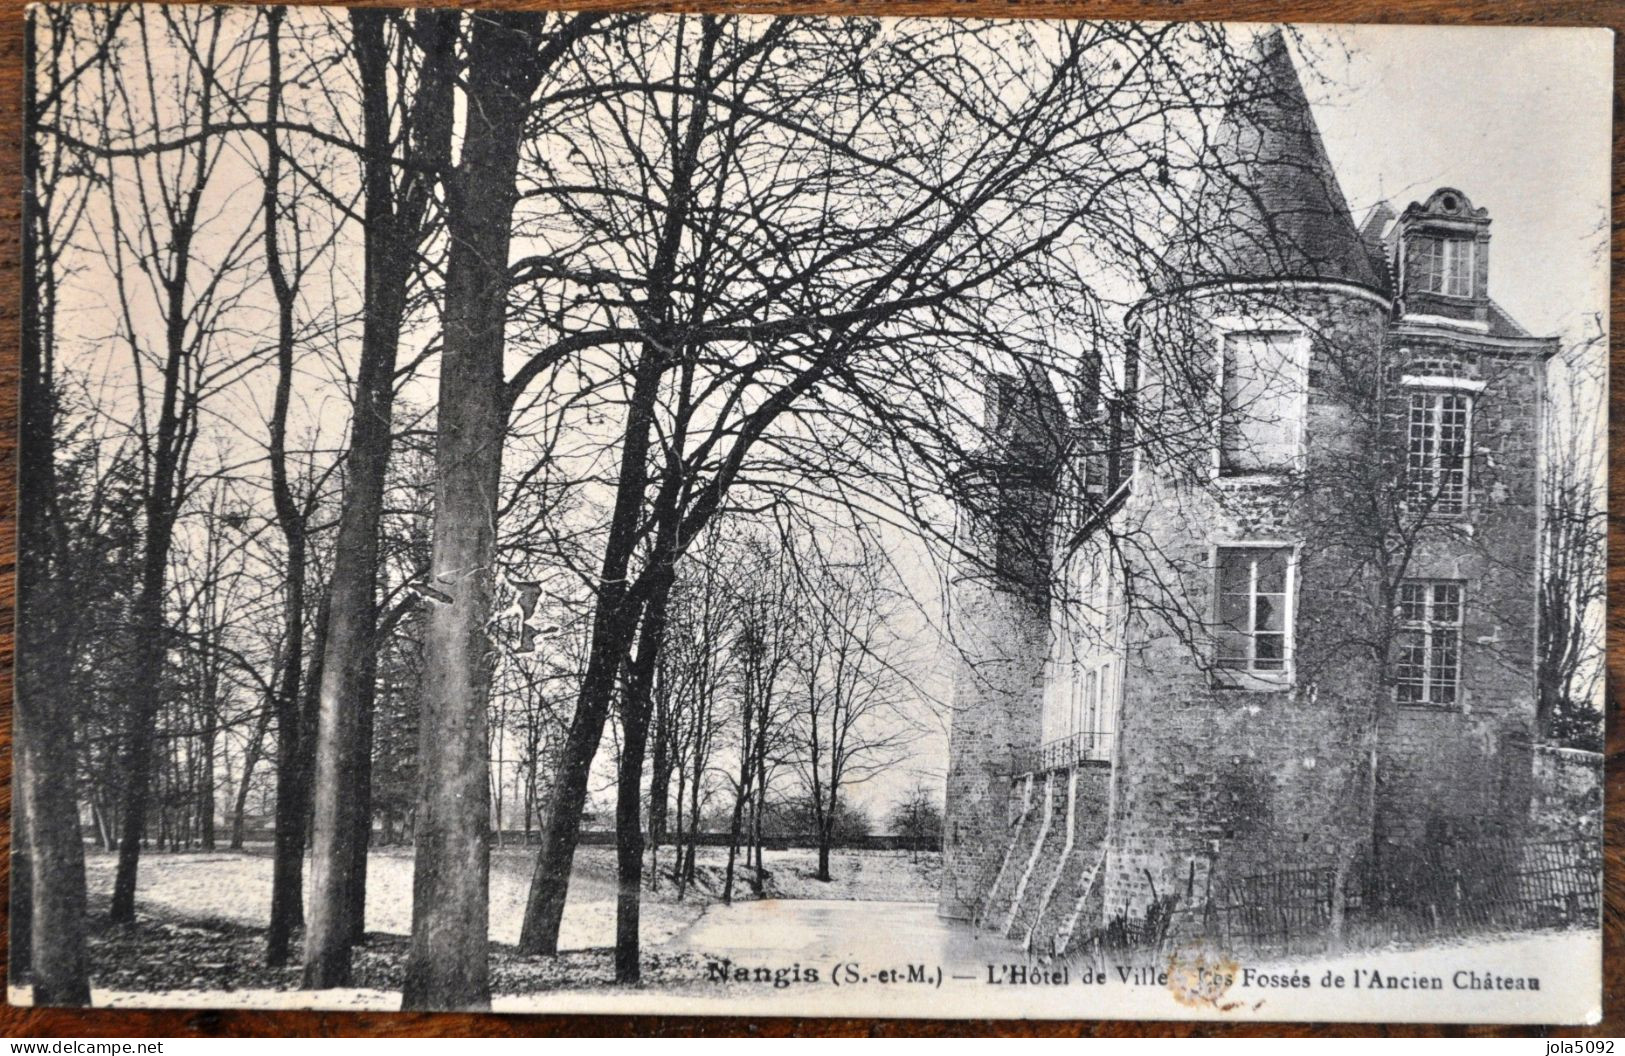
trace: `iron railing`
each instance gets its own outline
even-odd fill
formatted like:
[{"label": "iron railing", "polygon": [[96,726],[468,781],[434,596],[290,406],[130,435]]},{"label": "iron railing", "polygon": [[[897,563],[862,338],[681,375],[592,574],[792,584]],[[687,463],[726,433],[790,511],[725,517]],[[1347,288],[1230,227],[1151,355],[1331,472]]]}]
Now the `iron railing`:
[{"label": "iron railing", "polygon": [[1110,762],[1114,734],[1110,732],[1085,731],[1047,742],[1039,746],[1014,752],[1012,758],[1012,772],[1016,776],[1066,768],[1087,761]]}]

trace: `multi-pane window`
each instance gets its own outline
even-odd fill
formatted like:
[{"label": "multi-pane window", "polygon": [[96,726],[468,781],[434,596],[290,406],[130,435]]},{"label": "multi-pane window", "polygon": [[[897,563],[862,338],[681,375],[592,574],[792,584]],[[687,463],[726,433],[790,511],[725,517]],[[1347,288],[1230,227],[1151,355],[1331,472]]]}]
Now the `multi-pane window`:
[{"label": "multi-pane window", "polygon": [[1400,635],[1396,676],[1396,696],[1400,703],[1440,705],[1454,705],[1459,697],[1463,588],[1459,581],[1434,581],[1413,580],[1402,582],[1400,590]]},{"label": "multi-pane window", "polygon": [[1422,513],[1459,514],[1465,509],[1467,498],[1471,396],[1450,392],[1416,392],[1410,396],[1407,443],[1408,499],[1413,508]]},{"label": "multi-pane window", "polygon": [[1302,418],[1306,385],[1306,366],[1300,354],[1302,335],[1288,331],[1229,332],[1223,339],[1222,387],[1219,447],[1219,473],[1240,474],[1289,470],[1295,464],[1303,425]]},{"label": "multi-pane window", "polygon": [[1277,677],[1287,672],[1291,654],[1289,613],[1291,564],[1291,550],[1285,547],[1221,547],[1217,553],[1218,637],[1216,663],[1219,668]]},{"label": "multi-pane window", "polygon": [[1449,296],[1466,298],[1473,296],[1473,278],[1476,244],[1472,239],[1450,238],[1430,238],[1422,241],[1420,259],[1421,273],[1420,289],[1424,292],[1440,293]]}]

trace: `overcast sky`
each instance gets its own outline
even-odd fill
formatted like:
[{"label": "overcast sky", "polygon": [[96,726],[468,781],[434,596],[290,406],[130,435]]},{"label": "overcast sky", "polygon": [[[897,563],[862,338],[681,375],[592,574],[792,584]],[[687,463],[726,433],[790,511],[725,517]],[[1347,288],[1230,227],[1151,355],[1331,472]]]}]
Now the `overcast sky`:
[{"label": "overcast sky", "polygon": [[1385,198],[1399,211],[1441,186],[1453,186],[1491,214],[1490,292],[1524,327],[1541,336],[1568,332],[1607,307],[1606,239],[1608,223],[1613,39],[1607,30],[1450,27],[1305,27],[1303,43],[1313,58],[1305,82],[1328,149],[1358,223],[1370,206]]}]

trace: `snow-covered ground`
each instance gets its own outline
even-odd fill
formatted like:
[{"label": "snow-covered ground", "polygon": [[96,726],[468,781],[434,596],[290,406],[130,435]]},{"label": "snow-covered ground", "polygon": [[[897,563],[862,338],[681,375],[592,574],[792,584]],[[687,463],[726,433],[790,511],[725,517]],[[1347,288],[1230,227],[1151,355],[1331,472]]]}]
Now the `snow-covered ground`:
[{"label": "snow-covered ground", "polygon": [[[395,1008],[410,934],[413,860],[409,848],[383,848],[369,858],[367,925],[371,938],[355,952],[355,990],[300,993],[298,958],[286,968],[267,968],[263,962],[263,931],[268,919],[272,864],[268,846],[251,846],[245,851],[150,853],[142,858],[137,895],[138,925],[114,929],[102,925],[117,863],[112,853],[92,852],[87,857],[87,878],[94,922],[91,937],[93,995],[96,1005],[138,1007],[280,1007]],[[535,848],[507,847],[493,850],[491,880],[492,985],[502,1005],[525,999],[505,995],[596,992],[614,988],[610,948],[614,934],[616,881],[613,848],[585,846],[577,852],[557,957],[527,958],[516,952]],[[941,859],[935,854],[837,851],[830,858],[831,881],[816,880],[817,853],[810,850],[767,851],[763,906],[781,906],[809,897],[855,907],[930,903],[934,898]],[[726,849],[699,848],[695,882],[682,891],[665,875],[656,890],[645,892],[641,915],[646,987],[692,987],[704,975],[702,952],[670,941],[720,905]],[[753,900],[752,873],[740,863],[733,896],[738,902]],[[11,990],[13,1002],[27,1004],[31,995],[26,988]],[[668,873],[673,858],[668,847],[659,859]]]},{"label": "snow-covered ground", "polygon": [[[815,852],[768,852],[766,899],[754,902],[742,877],[732,907],[718,902],[725,852],[701,848],[697,883],[680,898],[669,878],[645,897],[642,915],[646,979],[641,987],[615,986],[608,947],[614,935],[614,852],[594,846],[577,854],[558,958],[524,958],[515,953],[533,852],[520,848],[498,849],[492,859],[492,981],[497,1011],[875,1015],[1093,1018],[1097,1017],[1575,1023],[1595,1020],[1600,1008],[1600,938],[1594,931],[1543,932],[1271,963],[1249,963],[1204,950],[1147,955],[1129,966],[1136,974],[1073,962],[1057,983],[1055,964],[1037,965],[1010,944],[935,917],[936,856],[842,851],[832,857],[830,883],[815,880]],[[411,918],[411,855],[404,850],[379,852],[369,862],[368,929],[375,937],[357,953],[356,990],[298,992],[298,968],[266,969],[261,962],[270,884],[270,856],[262,850],[245,853],[150,854],[143,861],[137,904],[145,920],[138,929],[108,929],[93,936],[95,1004],[130,1007],[247,1007],[396,1008]],[[88,864],[93,907],[105,906],[115,863],[110,855],[93,854]],[[1226,973],[1224,985],[1191,988],[1198,968]],[[28,1003],[27,990],[12,990],[13,1002]]]},{"label": "snow-covered ground", "polygon": [[[226,922],[261,928],[268,924],[273,862],[269,854],[254,848],[248,852],[145,854],[138,873],[137,904],[139,910],[164,918]],[[612,943],[614,922],[613,860],[609,849],[589,848],[578,857],[560,933],[560,949],[584,949]],[[389,850],[371,855],[368,868],[366,930],[403,936],[411,931],[413,858],[408,850]],[[497,943],[517,943],[528,889],[531,857],[518,849],[494,852],[490,881],[490,938]],[[700,914],[705,901],[695,898],[680,903],[669,899],[648,899],[641,917],[645,942],[659,943]],[[98,852],[87,857],[87,886],[93,904],[110,895],[116,856]]]},{"label": "snow-covered ground", "polygon": [[[261,928],[268,923],[273,862],[266,847],[237,852],[153,853],[144,854],[138,874],[137,905],[141,911],[169,919],[222,922]],[[834,851],[831,860],[831,883],[816,880],[816,851],[800,849],[764,852],[764,864],[769,874],[767,897],[929,902],[934,899],[940,856],[902,852]],[[613,848],[585,847],[578,850],[560,935],[560,949],[597,949],[613,944],[616,884]],[[643,942],[660,944],[693,922],[719,896],[727,849],[706,847],[698,851],[699,883],[680,897],[670,880],[645,896],[640,917]],[[394,935],[410,934],[413,860],[409,848],[387,848],[369,857],[366,930]],[[496,943],[517,943],[530,880],[534,849],[512,847],[493,850],[490,883],[490,938]],[[87,882],[93,906],[110,896],[117,856],[106,851],[87,854]],[[736,880],[736,899],[752,897],[743,876]],[[670,850],[661,859],[670,865]]]}]

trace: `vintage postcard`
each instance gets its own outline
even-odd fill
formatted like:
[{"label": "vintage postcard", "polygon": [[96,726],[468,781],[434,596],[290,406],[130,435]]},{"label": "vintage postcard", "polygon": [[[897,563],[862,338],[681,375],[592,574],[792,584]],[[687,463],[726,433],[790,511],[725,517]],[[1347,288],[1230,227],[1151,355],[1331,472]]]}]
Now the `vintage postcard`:
[{"label": "vintage postcard", "polygon": [[9,996],[12,1004],[940,1017],[1164,1018],[1583,1023],[1599,1019],[1611,36],[1606,31],[88,4],[29,11],[15,802]]}]

